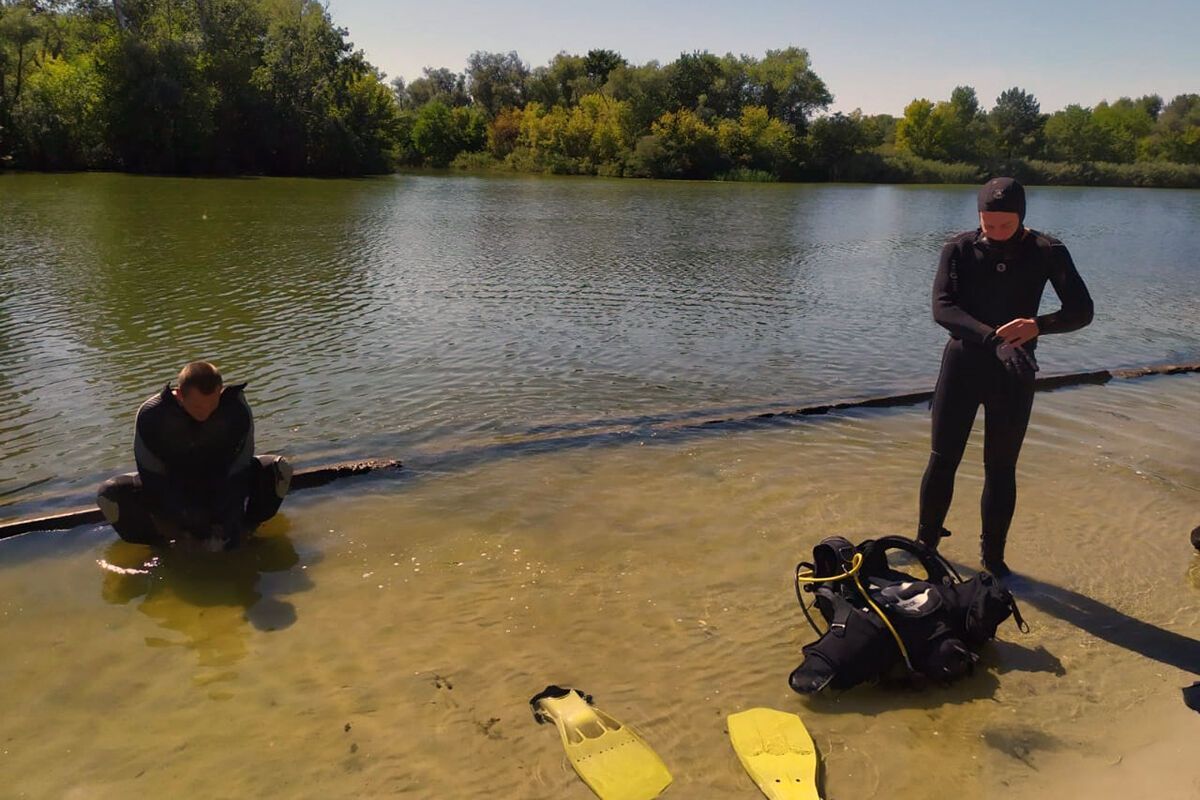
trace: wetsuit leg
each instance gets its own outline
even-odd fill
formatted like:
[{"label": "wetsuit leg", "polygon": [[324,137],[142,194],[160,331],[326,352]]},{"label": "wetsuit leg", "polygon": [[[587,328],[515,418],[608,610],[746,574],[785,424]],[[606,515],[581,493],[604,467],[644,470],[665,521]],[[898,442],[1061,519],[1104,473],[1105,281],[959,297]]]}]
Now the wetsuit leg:
[{"label": "wetsuit leg", "polygon": [[105,482],[97,492],[97,504],[106,519],[122,539],[134,543],[152,545],[161,545],[166,543],[164,536],[159,532],[150,512],[147,495],[137,472],[118,476]]},{"label": "wetsuit leg", "polygon": [[969,350],[959,341],[951,339],[945,348],[939,377],[932,404],[932,441],[931,454],[921,485],[919,519],[921,531],[940,532],[952,500],[955,475],[962,456],[982,398],[979,376],[979,362],[986,353]]},{"label": "wetsuit leg", "polygon": [[250,528],[254,528],[274,516],[278,511],[289,488],[292,475],[292,467],[286,459],[280,456],[266,455],[268,456],[256,456],[251,465],[250,493],[246,507],[246,522]]},{"label": "wetsuit leg", "polygon": [[984,456],[985,466],[985,477],[981,503],[982,532],[981,551],[985,563],[1000,565],[1003,561],[1006,538],[1015,508],[1016,494],[1016,465],[1027,429],[1033,401],[1033,383],[1016,380],[1001,369],[991,371],[984,400],[985,414]]}]

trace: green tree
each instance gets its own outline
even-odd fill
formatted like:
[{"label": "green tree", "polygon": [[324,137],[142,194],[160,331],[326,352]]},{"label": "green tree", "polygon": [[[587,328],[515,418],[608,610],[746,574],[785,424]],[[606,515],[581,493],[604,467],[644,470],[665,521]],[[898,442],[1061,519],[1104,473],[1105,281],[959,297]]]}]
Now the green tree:
[{"label": "green tree", "polygon": [[422,76],[405,85],[403,78],[397,78],[392,81],[392,86],[401,107],[408,109],[417,109],[432,101],[437,100],[450,107],[470,105],[471,99],[466,90],[466,76],[461,73],[456,73],[446,68],[433,69],[426,66]]},{"label": "green tree", "polygon": [[572,113],[572,121],[578,128],[587,132],[587,158],[592,165],[614,163],[620,160],[629,149],[632,141],[631,130],[632,125],[631,111],[627,103],[614,100],[600,93],[592,93],[582,97]]},{"label": "green tree", "polygon": [[941,153],[937,141],[935,121],[933,115],[935,104],[929,99],[915,99],[905,108],[903,117],[896,123],[895,140],[897,148],[923,158],[937,158]]},{"label": "green tree", "polygon": [[791,47],[781,50],[768,50],[764,59],[749,66],[748,104],[767,106],[771,115],[788,123],[802,133],[806,128],[808,117],[815,111],[826,108],[834,100],[824,83],[811,68],[808,52],[802,48]]},{"label": "green tree", "polygon": [[117,0],[111,5],[100,0],[0,0],[0,159],[13,152],[18,166],[116,168],[137,171],[193,173],[218,171],[341,174],[390,169],[404,122],[380,75],[353,46],[317,0]]},{"label": "green tree", "polygon": [[482,110],[471,107],[458,107],[453,109],[436,100],[427,104],[418,111],[411,132],[412,143],[417,154],[424,162],[432,166],[445,167],[461,152],[472,152],[482,150],[487,142],[487,120]]},{"label": "green tree", "polygon": [[640,140],[635,157],[640,163],[641,170],[658,177],[704,178],[713,176],[722,166],[716,132],[690,109],[682,109],[665,113],[651,125],[651,135]]},{"label": "green tree", "polygon": [[271,143],[262,136],[270,117],[270,107],[264,92],[253,83],[254,70],[262,62],[264,36],[267,26],[266,7],[262,4],[236,0],[206,0],[196,4],[199,33],[198,67],[201,81],[211,86],[213,93],[211,114],[212,122],[210,169],[222,172],[256,172],[264,169],[262,153],[271,150]]},{"label": "green tree", "polygon": [[104,112],[110,147],[120,167],[129,171],[159,173],[192,173],[208,171],[213,125],[214,91],[203,79],[196,47],[190,42],[158,39],[149,41],[129,36],[122,36],[111,41],[99,55],[98,66],[104,86]]},{"label": "green tree", "polygon": [[627,65],[627,61],[616,51],[602,49],[593,49],[588,51],[584,59],[584,71],[594,81],[596,86],[601,87],[605,84],[609,75],[613,70]]},{"label": "green tree", "polygon": [[861,116],[861,125],[863,129],[865,146],[870,147],[892,146],[896,145],[896,133],[899,120],[890,114],[881,114],[879,115]]},{"label": "green tree", "polygon": [[1034,96],[1016,86],[1000,94],[989,116],[989,123],[1001,154],[1009,158],[1037,156],[1041,150],[1043,130],[1046,118],[1040,113],[1040,105]]},{"label": "green tree", "polygon": [[809,151],[815,165],[823,169],[832,180],[838,180],[844,178],[846,168],[853,157],[868,146],[867,131],[863,123],[861,114],[857,113],[847,115],[839,113],[813,120],[808,133]]},{"label": "green tree", "polygon": [[494,157],[503,159],[513,152],[519,141],[522,120],[524,115],[522,110],[510,108],[498,113],[488,126],[487,135],[487,148]]},{"label": "green tree", "polygon": [[722,66],[719,58],[707,52],[682,53],[679,58],[666,67],[668,87],[668,107],[672,110],[687,109],[694,110],[705,107],[709,98],[722,76]]},{"label": "green tree", "polygon": [[965,162],[978,161],[983,157],[988,147],[988,129],[986,116],[982,111],[974,87],[958,86],[953,91],[948,104],[940,110],[934,109],[938,118],[935,126],[940,148],[948,160]]},{"label": "green tree", "polygon": [[0,4],[0,160],[10,153],[16,145],[17,137],[13,121],[13,114],[22,97],[29,74],[33,67],[37,43],[41,35],[41,28],[31,9],[23,5]]},{"label": "green tree", "polygon": [[417,114],[411,133],[413,146],[421,159],[434,166],[446,167],[461,150],[454,119],[450,108],[437,99],[423,106]]},{"label": "green tree", "polygon": [[547,66],[534,69],[527,80],[525,88],[525,100],[538,102],[548,107],[558,104],[574,106],[583,95],[596,91],[603,83],[587,73],[586,58],[560,51]]},{"label": "green tree", "polygon": [[1145,148],[1148,156],[1173,162],[1188,164],[1200,164],[1200,94],[1181,94],[1172,99],[1162,110],[1158,116],[1154,131],[1145,141]]},{"label": "green tree", "polygon": [[467,68],[468,91],[473,101],[487,112],[491,118],[504,107],[521,107],[524,102],[523,95],[525,84],[530,74],[529,69],[515,52],[497,53],[478,51],[469,56]]},{"label": "green tree", "polygon": [[[378,174],[390,171],[396,163],[400,127],[399,108],[394,95],[374,69],[350,69],[345,83],[335,93],[335,100],[324,122],[323,135],[317,138],[309,160],[313,170],[321,174],[350,175],[364,173]],[[481,137],[476,127],[472,141],[478,143]],[[456,114],[464,109],[455,109]]]},{"label": "green tree", "polygon": [[796,142],[794,129],[783,121],[771,118],[767,109],[761,106],[748,106],[743,108],[738,119],[723,119],[717,126],[717,139],[721,154],[735,167],[769,172],[777,176],[783,176],[792,164]]},{"label": "green tree", "polygon": [[1108,144],[1108,151],[1104,156],[1104,160],[1119,163],[1133,163],[1138,158],[1138,147],[1140,140],[1150,135],[1154,128],[1154,120],[1145,104],[1123,97],[1111,104],[1105,101],[1098,104],[1093,110],[1092,115],[1095,125],[1103,132]]},{"label": "green tree", "polygon": [[603,91],[607,95],[616,100],[628,103],[632,114],[633,124],[638,131],[648,131],[652,123],[667,110],[670,94],[670,86],[668,74],[654,60],[638,67],[628,66],[617,67],[610,72]]},{"label": "green tree", "polygon": [[1095,122],[1091,110],[1076,104],[1072,104],[1050,116],[1045,125],[1045,134],[1047,155],[1051,160],[1073,163],[1079,163],[1103,160],[1111,149],[1108,133]]},{"label": "green tree", "polygon": [[524,100],[526,105],[534,102],[547,107],[564,103],[563,90],[549,66],[540,66],[532,69],[524,89]]},{"label": "green tree", "polygon": [[518,148],[531,163],[552,172],[594,173],[603,165],[617,164],[623,160],[630,147],[629,122],[630,111],[627,104],[599,93],[582,96],[576,106],[569,109],[559,104],[548,109],[536,102],[527,105],[522,116],[518,138]]},{"label": "green tree", "polygon": [[1134,103],[1143,110],[1153,120],[1156,122],[1164,106],[1162,97],[1156,94],[1150,94],[1137,99]]},{"label": "green tree", "polygon": [[16,127],[22,134],[19,150],[25,166],[43,170],[80,169],[106,161],[100,102],[102,87],[101,79],[90,56],[82,55],[71,61],[49,56],[30,77],[25,95],[15,114]]}]

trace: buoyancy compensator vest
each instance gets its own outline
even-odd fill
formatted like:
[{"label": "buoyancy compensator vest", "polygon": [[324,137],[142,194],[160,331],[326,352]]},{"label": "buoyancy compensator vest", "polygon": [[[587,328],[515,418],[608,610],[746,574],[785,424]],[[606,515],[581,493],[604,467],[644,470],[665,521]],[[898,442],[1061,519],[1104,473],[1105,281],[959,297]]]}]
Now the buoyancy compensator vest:
[{"label": "buoyancy compensator vest", "polygon": [[[796,591],[803,613],[820,638],[802,648],[804,659],[788,680],[796,692],[813,693],[825,688],[844,689],[885,676],[902,664],[910,674],[949,682],[971,672],[978,658],[977,649],[994,636],[999,625],[1011,615],[1023,631],[1027,629],[1012,594],[996,578],[984,571],[965,581],[937,551],[904,536],[886,536],[854,544],[842,537],[828,537],[814,547],[812,562],[801,562],[796,569]],[[922,578],[894,567],[887,555],[895,550],[906,554],[924,571]],[[814,604],[827,624],[822,632],[809,611]]]}]

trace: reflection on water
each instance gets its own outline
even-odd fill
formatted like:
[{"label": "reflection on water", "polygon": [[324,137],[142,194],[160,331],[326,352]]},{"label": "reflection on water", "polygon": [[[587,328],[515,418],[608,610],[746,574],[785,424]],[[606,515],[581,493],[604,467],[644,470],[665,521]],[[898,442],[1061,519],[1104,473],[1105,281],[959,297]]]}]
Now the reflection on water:
[{"label": "reflection on water", "polygon": [[[943,236],[973,223],[973,187],[767,186],[413,176],[357,181],[151,179],[116,175],[0,175],[0,361],[0,515],[15,516],[65,492],[84,502],[103,476],[130,468],[130,428],[135,408],[192,357],[212,357],[233,380],[247,380],[262,443],[305,460],[414,455],[488,443],[534,428],[577,422],[773,404],[802,405],[932,386],[945,334],[928,319],[929,285]],[[1038,352],[1047,373],[1200,358],[1199,295],[1186,232],[1200,220],[1200,192],[1039,188],[1031,194],[1031,222],[1066,239],[1098,303],[1095,324],[1045,343]]]},{"label": "reflection on water", "polygon": [[[291,524],[281,513],[264,525],[244,546],[230,553],[212,553],[157,550],[115,539],[98,562],[103,569],[101,594],[105,602],[116,605],[132,605],[172,636],[145,636],[146,647],[179,647],[195,653],[200,667],[230,667],[246,656],[247,624],[262,632],[285,630],[296,622],[296,607],[283,597],[313,588],[306,572],[294,569],[301,561],[288,533]],[[197,676],[197,681],[208,683],[218,679],[234,679],[237,673],[225,672],[215,676]],[[264,575],[287,572],[287,579],[264,586]]]}]

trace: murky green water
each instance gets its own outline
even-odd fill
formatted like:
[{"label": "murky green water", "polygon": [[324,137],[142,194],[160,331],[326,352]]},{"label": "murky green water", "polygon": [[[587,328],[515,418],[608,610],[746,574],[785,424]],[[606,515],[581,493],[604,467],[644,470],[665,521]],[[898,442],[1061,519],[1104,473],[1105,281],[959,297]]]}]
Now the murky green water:
[{"label": "murky green water", "polygon": [[[911,531],[929,434],[925,408],[865,411],[753,427],[651,432],[645,418],[877,393],[932,383],[939,340],[924,307],[937,239],[970,212],[970,190],[839,187],[725,187],[592,182],[407,178],[356,183],[143,181],[111,176],[0,176],[3,253],[3,461],[10,511],[34,507],[127,464],[133,406],[187,356],[219,352],[232,375],[251,379],[263,446],[276,442],[310,460],[345,454],[399,456],[411,464],[399,477],[359,480],[293,496],[249,550],[210,559],[155,555],[96,527],[0,542],[0,797],[590,797],[563,757],[555,732],[534,724],[524,701],[548,683],[579,686],[646,737],[676,775],[667,797],[757,797],[726,740],[724,715],[759,704],[801,713],[826,760],[827,796],[839,800],[928,794],[931,783],[974,797],[1197,797],[1200,765],[1191,755],[1200,717],[1184,708],[1178,690],[1200,677],[1200,561],[1186,540],[1200,516],[1200,375],[1124,381],[1039,395],[1018,476],[1021,491],[1009,547],[1030,635],[1006,624],[974,676],[945,689],[858,689],[838,696],[800,699],[785,682],[810,634],[794,604],[791,569],[822,536]],[[1035,191],[1033,212],[1056,219],[1099,300],[1096,326],[1043,347],[1048,370],[1197,357],[1194,269],[1159,236],[1195,220],[1198,194]],[[962,467],[945,552],[960,565],[973,566],[982,467],[978,430]],[[196,210],[233,209],[211,237]],[[876,300],[880,313],[867,319],[850,307],[856,291]],[[55,240],[48,210],[58,205],[63,234]],[[570,439],[603,429],[622,435]]]},{"label": "murky green water", "polygon": [[[347,456],[411,456],[482,444],[548,424],[776,403],[796,405],[931,386],[945,334],[928,319],[929,290],[943,237],[973,224],[973,187],[759,186],[631,181],[409,177],[356,181],[150,179],[115,175],[0,175],[0,518],[38,511],[62,496],[86,502],[96,482],[130,466],[131,417],[137,405],[193,357],[212,358],[236,381],[249,381],[262,444],[312,462]],[[1192,242],[1200,220],[1200,191],[1031,189],[1029,222],[1066,240],[1098,303],[1095,324],[1046,344],[1038,351],[1047,372],[1200,359],[1200,287]]]}]

